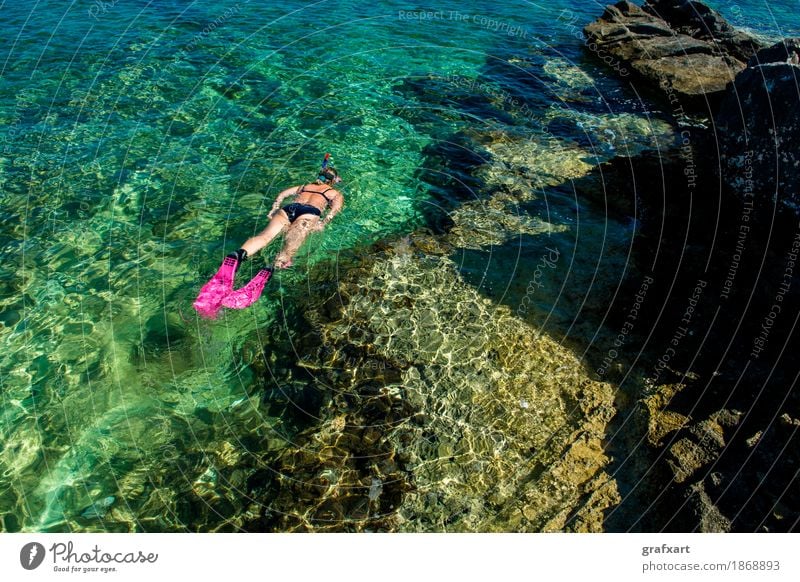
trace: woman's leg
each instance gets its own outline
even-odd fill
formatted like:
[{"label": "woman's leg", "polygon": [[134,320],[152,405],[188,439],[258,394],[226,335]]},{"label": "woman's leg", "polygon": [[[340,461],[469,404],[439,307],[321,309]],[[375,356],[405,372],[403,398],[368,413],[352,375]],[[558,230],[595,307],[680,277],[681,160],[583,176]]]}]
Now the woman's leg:
[{"label": "woman's leg", "polygon": [[248,256],[252,256],[270,243],[289,223],[288,218],[283,210],[278,210],[274,215],[267,227],[260,233],[249,239],[240,247],[246,251]]},{"label": "woman's leg", "polygon": [[305,215],[298,218],[289,228],[286,234],[284,246],[275,259],[275,266],[279,268],[286,268],[292,265],[292,259],[310,232],[313,224],[319,222],[319,217],[315,215]]}]

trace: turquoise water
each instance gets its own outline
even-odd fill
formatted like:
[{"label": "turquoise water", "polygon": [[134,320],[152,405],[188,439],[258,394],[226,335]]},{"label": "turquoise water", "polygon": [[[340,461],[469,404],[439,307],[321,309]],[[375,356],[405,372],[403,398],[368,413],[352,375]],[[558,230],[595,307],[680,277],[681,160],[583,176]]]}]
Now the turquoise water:
[{"label": "turquoise water", "polygon": [[[7,3],[0,6],[0,199],[2,254],[0,269],[0,441],[0,513],[3,531],[203,530],[224,527],[242,507],[207,494],[223,466],[235,468],[226,478],[240,497],[247,497],[247,476],[309,424],[265,402],[264,391],[284,384],[288,362],[302,357],[292,341],[309,326],[302,316],[304,300],[329,293],[330,282],[370,245],[452,221],[454,253],[465,281],[501,304],[512,286],[525,286],[531,274],[498,251],[499,270],[515,268],[520,276],[510,281],[485,281],[486,248],[508,244],[509,237],[487,231],[486,240],[475,242],[483,226],[469,206],[506,179],[501,166],[484,163],[489,157],[517,164],[532,132],[546,145],[551,131],[572,144],[574,155],[543,156],[539,165],[555,178],[531,177],[529,192],[560,186],[627,148],[654,147],[671,139],[660,112],[648,112],[655,121],[642,130],[643,111],[623,88],[588,59],[564,17],[567,9],[583,24],[601,12],[596,3],[440,3],[424,7],[397,2],[120,1]],[[346,209],[324,234],[313,234],[292,272],[283,273],[254,308],[226,314],[214,324],[196,319],[190,305],[201,284],[215,271],[222,257],[264,226],[273,196],[286,186],[311,180],[325,151],[331,151],[344,180]],[[540,256],[544,231],[578,259],[572,282],[579,289],[591,288],[599,260],[595,248],[621,278],[632,233],[631,225],[607,219],[602,210],[576,202],[570,190],[554,190],[548,198],[520,195],[515,202],[524,219],[505,224],[532,256]],[[769,36],[800,34],[800,21],[791,2],[712,3],[737,24]],[[582,301],[569,295],[552,307],[566,281],[552,273],[541,305],[564,334],[590,335],[569,325]],[[251,263],[255,269],[278,251],[275,243]],[[466,143],[484,162],[472,163],[461,147]],[[573,217],[579,208],[583,223],[579,234]],[[524,96],[527,109],[511,102]],[[620,142],[620,127],[632,137]]]}]

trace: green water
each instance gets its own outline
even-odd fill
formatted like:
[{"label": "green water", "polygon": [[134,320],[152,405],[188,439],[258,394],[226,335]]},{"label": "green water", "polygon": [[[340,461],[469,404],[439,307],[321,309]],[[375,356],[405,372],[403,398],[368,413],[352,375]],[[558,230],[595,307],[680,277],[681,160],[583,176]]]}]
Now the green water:
[{"label": "green water", "polygon": [[[276,470],[270,460],[292,445],[296,434],[314,429],[314,419],[269,401],[269,393],[289,394],[300,385],[294,365],[305,357],[294,341],[312,325],[302,317],[306,301],[318,305],[373,242],[398,239],[428,227],[439,214],[454,222],[451,252],[465,281],[500,304],[520,301],[531,274],[513,262],[515,244],[536,260],[546,244],[558,244],[573,263],[548,273],[547,292],[536,297],[538,314],[552,313],[561,332],[590,338],[594,330],[573,330],[571,323],[602,262],[615,272],[597,288],[611,290],[623,275],[633,228],[557,189],[628,147],[658,147],[672,138],[659,113],[647,113],[582,55],[573,34],[555,21],[562,5],[446,6],[471,18],[422,21],[399,16],[410,7],[400,3],[334,2],[266,4],[228,1],[208,2],[15,3],[3,6],[0,121],[6,129],[0,157],[1,218],[0,309],[0,519],[4,531],[169,531],[235,529],[253,521],[271,499],[251,499],[253,475]],[[311,180],[324,152],[330,151],[342,176],[347,208],[324,233],[311,235],[292,271],[279,275],[256,306],[241,312],[227,311],[214,323],[198,320],[190,306],[200,286],[216,270],[222,257],[265,226],[274,195],[286,186]],[[526,183],[497,212],[521,216],[496,229],[468,204],[486,199],[512,175]],[[483,159],[471,167],[481,181],[472,183],[464,167],[441,157],[459,139]],[[502,34],[474,15],[519,25],[524,34]],[[506,97],[528,93],[532,114],[522,114]],[[243,269],[248,274],[275,255],[277,242]],[[527,153],[530,132],[539,132],[539,158]],[[434,289],[444,300],[453,281],[447,278]],[[493,259],[492,270],[517,277],[481,277]],[[288,399],[298,409],[316,396]],[[556,127],[557,146],[541,128]],[[223,482],[230,494],[222,499],[214,489]],[[597,6],[578,9],[587,22]]]}]

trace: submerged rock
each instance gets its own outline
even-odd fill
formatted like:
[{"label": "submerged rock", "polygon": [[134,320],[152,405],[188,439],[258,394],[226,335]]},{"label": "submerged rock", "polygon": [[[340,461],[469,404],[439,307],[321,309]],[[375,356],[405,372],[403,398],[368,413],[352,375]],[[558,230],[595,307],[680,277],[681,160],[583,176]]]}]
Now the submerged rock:
[{"label": "submerged rock", "polygon": [[633,157],[647,150],[663,151],[672,147],[676,140],[676,134],[671,124],[652,115],[638,115],[629,113],[611,114],[603,114],[582,112],[576,109],[551,106],[543,116],[547,123],[557,125],[563,130],[568,127],[571,134],[581,140],[581,145],[587,152],[586,160],[596,164],[617,157]]},{"label": "submerged rock", "polygon": [[[456,248],[473,249],[502,244],[521,235],[550,235],[568,230],[568,225],[548,221],[520,210],[520,205],[542,197],[545,189],[575,182],[588,177],[598,164],[619,157],[629,158],[648,150],[658,151],[674,145],[676,138],[673,128],[661,119],[631,114],[591,114],[561,107],[551,107],[544,112],[542,124],[556,126],[576,139],[561,138],[549,131],[532,133],[524,137],[508,132],[474,132],[473,139],[491,157],[474,171],[493,196],[463,203],[449,215],[452,225],[444,238]],[[614,192],[607,192],[602,180],[590,189],[598,190],[597,201],[613,200]],[[626,207],[635,205],[635,200],[627,198],[621,203]],[[583,180],[582,191],[587,192],[590,188]]]},{"label": "submerged rock", "polygon": [[504,200],[519,202],[531,200],[543,188],[559,186],[587,175],[599,164],[619,156],[630,157],[647,150],[660,150],[675,143],[675,132],[667,122],[656,118],[629,114],[591,114],[560,107],[552,107],[544,112],[542,123],[546,126],[555,126],[572,137],[562,137],[549,130],[535,132],[522,136],[503,131],[476,133],[471,137],[489,154],[490,159],[476,169],[476,173],[488,187],[509,194]]},{"label": "submerged rock", "polygon": [[702,482],[691,485],[688,490],[686,497],[687,510],[692,514],[697,523],[696,529],[703,533],[723,533],[731,530],[731,521],[723,515],[707,493]]},{"label": "submerged rock", "polygon": [[81,517],[88,519],[102,519],[106,514],[115,501],[115,496],[108,496],[94,503],[88,507],[81,513]]},{"label": "submerged rock", "polygon": [[641,400],[647,414],[648,429],[647,436],[650,446],[660,446],[665,438],[681,428],[689,422],[689,417],[666,409],[671,400],[685,387],[681,384],[660,385]]},{"label": "submerged rock", "polygon": [[620,500],[614,480],[603,470],[609,461],[602,446],[606,428],[614,413],[612,385],[591,380],[571,351],[539,333],[507,307],[494,305],[460,279],[454,263],[446,257],[384,252],[363,268],[348,273],[338,282],[338,310],[312,309],[308,315],[321,334],[316,373],[352,378],[350,387],[335,395],[319,426],[298,437],[275,468],[281,476],[271,510],[284,515],[274,525],[281,529],[373,529],[411,531],[602,531],[603,512]]},{"label": "submerged rock", "polygon": [[551,224],[539,218],[520,213],[513,201],[508,201],[499,196],[487,201],[476,201],[463,204],[449,215],[455,224],[446,235],[447,240],[455,246],[462,249],[474,249],[503,244],[512,237],[523,235],[533,235],[550,234],[566,230],[567,226]]},{"label": "submerged rock", "polygon": [[[569,97],[578,91],[594,87],[594,81],[591,76],[578,66],[563,58],[553,58],[545,62],[542,68],[543,72],[553,79],[554,83],[558,89],[564,88],[570,91],[564,91],[564,97]],[[561,92],[559,91],[559,97],[561,97]]]},{"label": "submerged rock", "polygon": [[541,69],[543,79],[546,83],[547,88],[561,103],[590,103],[592,99],[592,93],[597,91],[594,79],[585,70],[564,58],[557,57],[548,59],[543,65]]},{"label": "submerged rock", "polygon": [[500,187],[513,194],[518,201],[530,200],[536,191],[549,186],[556,186],[585,175],[592,170],[591,153],[572,142],[556,138],[551,134],[532,134],[526,137],[517,137],[503,132],[479,134],[475,140],[482,144],[491,157],[491,162],[482,166],[476,173],[490,186]]}]

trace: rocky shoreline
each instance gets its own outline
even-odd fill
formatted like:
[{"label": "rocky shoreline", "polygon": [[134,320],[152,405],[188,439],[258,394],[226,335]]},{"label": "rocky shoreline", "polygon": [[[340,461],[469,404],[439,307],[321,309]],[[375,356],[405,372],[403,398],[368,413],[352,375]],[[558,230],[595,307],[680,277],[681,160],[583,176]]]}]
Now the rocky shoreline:
[{"label": "rocky shoreline", "polygon": [[653,344],[665,346],[662,356],[649,364],[646,393],[630,393],[630,414],[638,419],[637,471],[642,484],[632,488],[618,514],[606,524],[611,529],[650,531],[796,531],[800,514],[798,435],[800,405],[796,388],[798,365],[790,347],[800,306],[795,264],[800,238],[797,185],[800,98],[796,88],[800,71],[797,38],[768,47],[729,26],[718,14],[696,1],[650,0],[640,8],[626,1],[608,7],[600,19],[585,28],[585,34],[640,73],[631,83],[674,111],[691,114],[678,116],[683,128],[678,147],[633,159],[631,164],[609,163],[602,178],[616,187],[607,189],[614,198],[638,201],[643,221],[634,259],[659,282],[656,301],[663,309],[645,311]]}]

